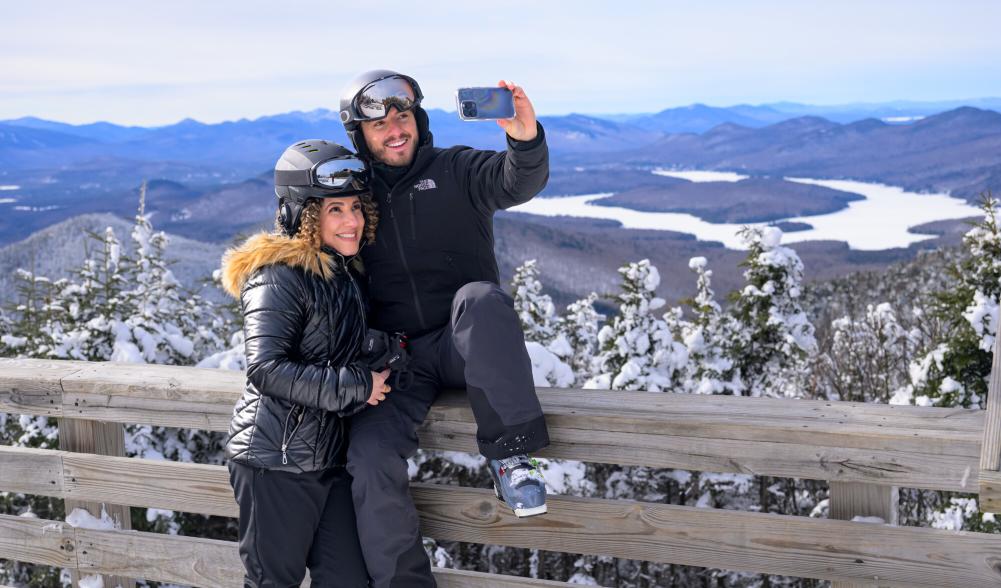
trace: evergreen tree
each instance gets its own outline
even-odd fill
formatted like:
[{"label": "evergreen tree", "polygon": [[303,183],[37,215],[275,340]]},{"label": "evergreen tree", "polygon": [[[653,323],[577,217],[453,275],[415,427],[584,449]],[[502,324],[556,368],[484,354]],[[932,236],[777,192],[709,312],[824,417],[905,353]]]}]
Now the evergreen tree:
[{"label": "evergreen tree", "polygon": [[[982,407],[986,399],[993,346],[998,324],[998,301],[1001,294],[1001,235],[996,214],[998,202],[990,193],[985,193],[980,204],[985,217],[964,236],[963,244],[968,253],[950,272],[953,279],[953,285],[937,294],[933,313],[949,327],[946,340],[935,342],[925,355],[911,364],[911,393],[915,404],[946,406]],[[902,401],[908,400],[903,393]]]},{"label": "evergreen tree", "polygon": [[574,377],[574,384],[579,385],[596,375],[595,358],[598,352],[598,335],[600,323],[605,317],[595,310],[594,303],[598,297],[594,292],[585,298],[568,305],[566,312],[557,319],[554,329],[555,336],[547,348],[569,366]]},{"label": "evergreen tree", "polygon": [[655,291],[660,282],[658,270],[647,259],[621,267],[618,272],[623,276],[622,291],[617,297],[620,304],[618,315],[598,332],[599,353],[597,359],[600,373],[585,383],[585,388],[597,388],[631,390],[663,391],[673,388],[687,360],[685,347],[677,342],[664,319],[658,318],[653,313],[665,305],[664,300],[656,296]]},{"label": "evergreen tree", "polygon": [[814,328],[803,310],[800,300],[803,264],[794,250],[780,245],[782,233],[777,227],[745,227],[739,234],[748,248],[748,256],[742,264],[747,285],[740,292],[733,295],[732,314],[735,323],[728,354],[736,371],[731,378],[741,381],[743,395],[756,396],[784,396],[796,394],[794,372],[803,370],[807,358],[816,351]]},{"label": "evergreen tree", "polygon": [[732,328],[728,316],[723,314],[711,286],[712,271],[707,269],[707,260],[703,256],[690,259],[689,266],[697,275],[697,293],[693,299],[686,301],[693,311],[694,319],[683,328],[683,340],[687,351],[689,363],[689,378],[686,382],[686,391],[701,394],[715,394],[739,392],[739,384],[724,379],[724,374],[733,375],[733,360],[727,357],[726,345],[730,338],[729,332]]},{"label": "evergreen tree", "polygon": [[545,344],[551,341],[554,335],[553,323],[555,312],[555,308],[550,297],[542,292],[542,286],[538,278],[539,272],[536,260],[528,260],[516,269],[512,283],[514,306],[520,320],[527,341]]}]

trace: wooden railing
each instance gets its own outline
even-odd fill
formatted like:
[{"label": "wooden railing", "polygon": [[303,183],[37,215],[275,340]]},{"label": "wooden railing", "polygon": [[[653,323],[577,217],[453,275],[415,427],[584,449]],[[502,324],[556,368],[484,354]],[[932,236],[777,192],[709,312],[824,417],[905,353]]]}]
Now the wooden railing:
[{"label": "wooden railing", "polygon": [[[976,492],[987,509],[1000,507],[1001,401],[993,378],[988,410],[634,392],[539,389],[553,443],[543,456],[603,463],[826,480],[831,484],[830,513],[834,520],[618,500],[551,496],[548,515],[519,520],[499,505],[491,490],[417,483],[412,487],[425,535],[438,539],[492,544],[831,580],[837,585],[950,586],[1001,586],[1001,536],[850,521],[855,516],[877,516],[894,523],[897,487]],[[94,423],[93,435],[121,434],[122,422],[225,431],[244,382],[243,373],[167,366],[37,360],[0,360],[0,412],[55,416],[63,423]],[[0,490],[57,497],[80,504],[101,503],[236,517],[237,510],[223,466],[128,458],[109,445],[93,444],[82,452],[0,447]],[[233,542],[123,530],[103,531],[73,528],[61,522],[4,515],[0,517],[0,558],[71,568],[82,574],[102,574],[199,586],[240,586],[243,570]],[[474,421],[462,396],[447,395],[434,405],[420,435],[422,448],[475,452]],[[506,576],[435,569],[441,587],[546,586],[560,583]]]}]

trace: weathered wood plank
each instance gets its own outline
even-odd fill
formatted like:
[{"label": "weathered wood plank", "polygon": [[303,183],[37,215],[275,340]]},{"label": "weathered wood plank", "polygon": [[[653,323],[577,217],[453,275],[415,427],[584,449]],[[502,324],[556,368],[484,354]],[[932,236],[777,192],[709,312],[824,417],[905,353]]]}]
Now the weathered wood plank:
[{"label": "weathered wood plank", "polygon": [[98,573],[132,577],[193,586],[202,586],[241,587],[244,570],[234,542],[131,531],[99,531],[76,529],[79,551],[79,569],[81,573]]},{"label": "weathered wood plank", "polygon": [[[704,396],[644,393],[652,405],[654,398],[676,396],[670,407],[644,406],[645,410],[610,410],[572,406],[580,403],[565,391],[539,390],[548,425],[554,428],[571,428],[584,430],[682,436],[698,438],[721,438],[745,441],[791,443],[869,449],[919,450],[933,454],[979,456],[983,411],[937,409],[940,419],[924,419],[920,427],[892,422],[894,406],[883,405],[889,411],[877,422],[856,422],[842,414],[813,414],[808,418],[795,415],[797,404],[811,401],[770,399],[771,415],[756,415],[744,411],[743,402],[762,399],[732,397],[740,400],[716,406],[714,412],[687,411],[688,401]],[[428,418],[430,422],[473,422],[471,410],[455,393],[449,393],[432,407]],[[614,397],[620,393],[604,391],[604,395]],[[942,428],[932,427],[937,421]]]},{"label": "weathered wood plank", "polygon": [[991,512],[1001,512],[1001,477],[993,475],[1001,469],[1001,337],[997,337],[995,342],[987,401],[985,424],[983,429],[982,448],[979,467],[982,478],[980,482],[981,509]]},{"label": "weathered wood plank", "polygon": [[0,364],[0,411],[16,414],[32,414],[50,416],[60,416],[62,411],[61,400],[62,391],[60,384],[61,379],[87,367],[88,362],[30,359],[1,359]]},{"label": "weathered wood plank", "polygon": [[[3,446],[0,450],[0,491],[57,496],[62,496],[63,489],[62,458],[63,452],[51,450]],[[38,491],[43,488],[47,491]]]},{"label": "weathered wood plank", "polygon": [[[235,543],[231,542],[128,531],[94,531],[74,528],[59,522],[0,515],[0,558],[80,570],[81,574],[124,574],[159,582],[174,582],[210,588],[238,588],[243,586],[243,569]],[[434,573],[441,588],[525,588],[567,586],[566,583],[458,570],[434,568]]]},{"label": "weathered wood plank", "polygon": [[[124,456],[124,430],[122,424],[80,420],[69,418],[59,418],[59,441],[64,460],[72,451],[82,454],[104,456]],[[95,496],[92,501],[81,500],[64,494],[65,502],[65,510],[68,516],[75,508],[82,508],[99,519],[105,511],[114,522],[117,528],[126,530],[131,529],[130,507],[108,501],[105,496]],[[134,588],[135,580],[131,577],[113,576],[104,576],[104,584],[108,586],[120,586],[124,588]],[[79,571],[71,570],[74,587],[79,584],[80,576]],[[66,486],[64,470],[64,491]]]},{"label": "weathered wood plank", "polygon": [[222,404],[212,404],[170,400],[142,398],[94,393],[68,392],[64,395],[63,411],[66,415],[75,418],[124,423],[196,429],[221,432],[228,430],[234,403]]},{"label": "weathered wood plank", "polygon": [[524,588],[547,587],[566,587],[571,585],[563,582],[484,573],[471,571],[436,568],[433,569],[439,588]]},{"label": "weathered wood plank", "polygon": [[1001,536],[935,530],[677,506],[551,496],[547,516],[519,519],[502,507],[490,491],[455,487],[444,489],[415,484],[413,494],[421,512],[424,534],[442,539],[535,548],[764,573],[847,581],[879,580],[895,586],[1001,586]]},{"label": "weathered wood plank", "polygon": [[34,462],[44,466],[45,474],[31,472],[19,480],[0,477],[0,491],[10,491],[13,485],[19,492],[63,498],[78,504],[83,501],[101,502],[140,507],[158,508],[203,514],[236,517],[238,512],[226,468],[222,466],[77,453],[54,450],[27,450],[23,448],[0,446],[0,472],[4,472],[3,464],[12,464],[20,470]]},{"label": "weathered wood plank", "polygon": [[239,515],[226,469],[221,466],[119,457],[68,454],[63,457],[65,477],[64,496],[87,500],[102,499],[114,503],[233,517]]},{"label": "weathered wood plank", "polygon": [[[539,452],[539,456],[595,462],[720,472],[729,472],[826,480],[855,481],[899,486],[972,492],[977,490],[977,457],[960,456],[925,453],[913,447],[911,451],[855,449],[824,445],[737,440],[726,437],[712,438],[594,431],[550,426],[551,446]],[[474,424],[455,421],[429,421],[420,428],[421,447],[431,449],[476,452]]]},{"label": "weathered wood plank", "polygon": [[0,515],[0,559],[4,559],[74,569],[77,565],[77,547],[73,528],[64,523],[41,519],[4,515]]},{"label": "weathered wood plank", "polygon": [[243,388],[245,381],[245,374],[236,371],[152,364],[137,364],[117,362],[91,362],[83,369],[63,378],[62,385],[65,392],[70,393],[92,394],[212,404],[234,404]]},{"label": "weathered wood plank", "polygon": [[93,363],[62,380],[64,412],[78,418],[223,431],[227,429],[233,407],[243,388],[245,377],[241,372],[173,366],[105,362]]}]

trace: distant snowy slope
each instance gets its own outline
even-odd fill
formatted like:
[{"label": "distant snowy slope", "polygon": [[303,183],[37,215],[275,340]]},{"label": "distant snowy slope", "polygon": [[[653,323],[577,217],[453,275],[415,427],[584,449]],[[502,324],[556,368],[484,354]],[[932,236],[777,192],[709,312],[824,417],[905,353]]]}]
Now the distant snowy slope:
[{"label": "distant snowy slope", "polygon": [[[33,267],[36,274],[54,279],[65,277],[80,266],[93,242],[87,235],[87,231],[102,232],[110,225],[127,251],[133,246],[130,238],[133,222],[110,214],[85,214],[68,219],[34,233],[26,239],[0,248],[0,304],[7,304],[17,300],[15,272],[18,268],[29,269]],[[198,288],[201,278],[210,276],[212,271],[217,268],[226,244],[201,242],[170,234],[167,250],[168,259],[176,262],[171,268],[176,277],[187,287]],[[203,294],[218,298],[222,294],[210,287],[204,289]],[[154,215],[153,222],[155,229],[157,220]]]}]

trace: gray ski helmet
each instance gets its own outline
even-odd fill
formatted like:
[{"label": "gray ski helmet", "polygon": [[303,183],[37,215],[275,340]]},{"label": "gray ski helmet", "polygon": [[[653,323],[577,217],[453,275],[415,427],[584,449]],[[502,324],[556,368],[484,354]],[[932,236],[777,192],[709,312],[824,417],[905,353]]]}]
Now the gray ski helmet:
[{"label": "gray ski helmet", "polygon": [[369,192],[369,171],[367,165],[351,151],[341,145],[321,139],[310,139],[293,144],[284,151],[276,163],[274,173],[275,193],[278,199],[278,221],[286,235],[293,236],[298,232],[302,211],[309,200],[330,197],[342,197],[362,195]]}]

